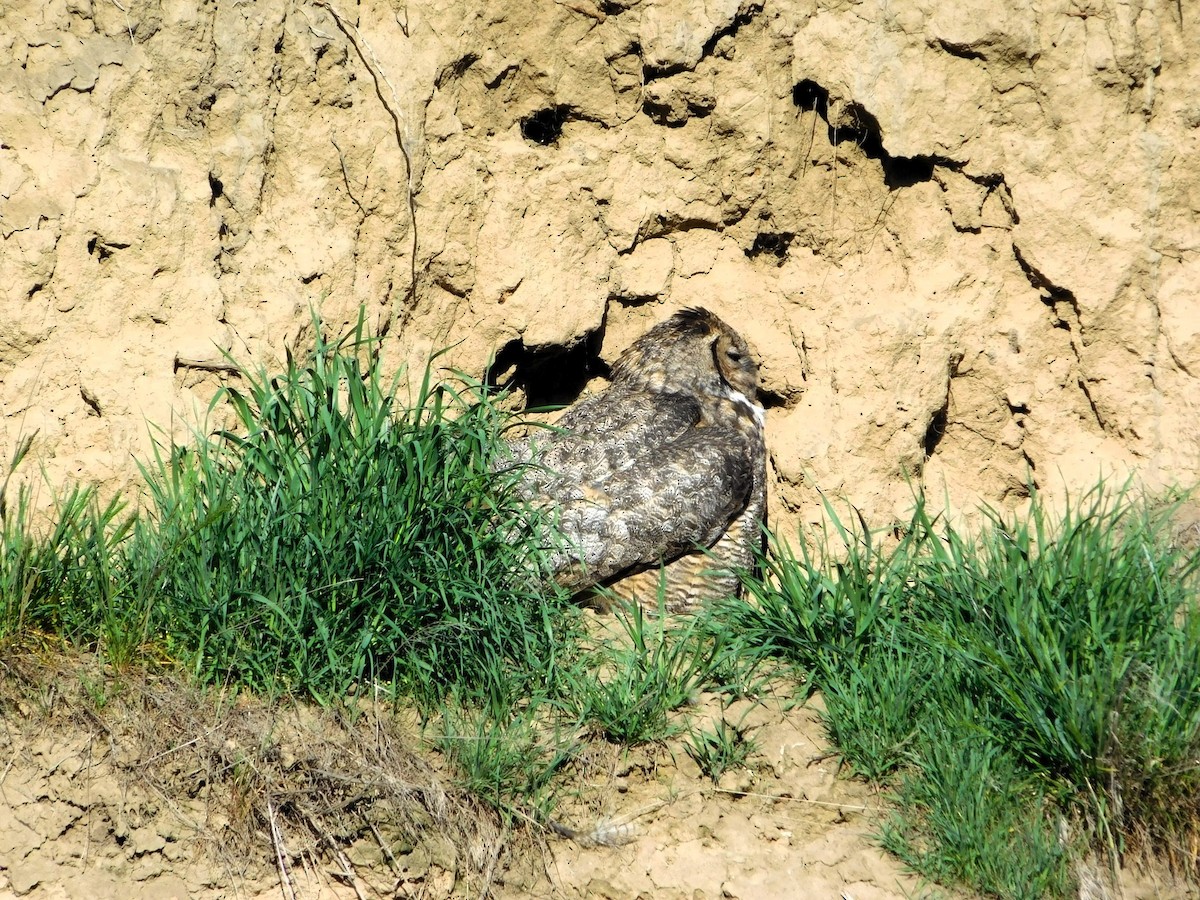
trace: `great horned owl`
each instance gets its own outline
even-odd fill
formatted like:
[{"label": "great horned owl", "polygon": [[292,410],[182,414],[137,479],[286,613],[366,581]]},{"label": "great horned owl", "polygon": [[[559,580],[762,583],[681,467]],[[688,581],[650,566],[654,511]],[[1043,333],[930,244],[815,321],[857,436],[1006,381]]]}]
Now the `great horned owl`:
[{"label": "great horned owl", "polygon": [[570,408],[553,426],[511,445],[516,461],[528,464],[519,491],[530,503],[548,510],[566,542],[550,550],[549,567],[554,581],[573,592],[620,581],[617,593],[638,595],[645,604],[656,604],[661,565],[668,611],[682,611],[707,598],[734,594],[740,585],[734,570],[752,566],[765,508],[764,413],[756,402],[757,368],[742,337],[708,309],[685,309],[649,330],[625,350],[613,366],[610,386]]}]

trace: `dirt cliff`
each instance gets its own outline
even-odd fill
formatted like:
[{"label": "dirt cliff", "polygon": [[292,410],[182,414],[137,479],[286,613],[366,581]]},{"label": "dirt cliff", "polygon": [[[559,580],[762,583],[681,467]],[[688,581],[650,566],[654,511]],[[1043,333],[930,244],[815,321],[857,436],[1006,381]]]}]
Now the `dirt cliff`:
[{"label": "dirt cliff", "polygon": [[[312,310],[337,332],[365,309],[392,366],[419,366],[437,348],[445,365],[514,384],[531,404],[573,400],[635,335],[681,306],[706,305],[743,332],[760,354],[771,463],[771,517],[784,528],[821,518],[821,492],[854,503],[875,526],[905,514],[916,483],[959,510],[1020,503],[1032,482],[1057,499],[1108,474],[1154,487],[1200,480],[1200,7],[1196,0],[888,0],[478,0],[5,0],[0,5],[0,461],[28,433],[50,482],[130,486],[154,438],[186,437],[229,372],[225,357],[272,366],[308,342]],[[700,870],[709,896],[777,896],[781,884],[858,897],[909,895],[916,888],[864,838],[874,800],[821,766],[820,727],[813,716],[800,729],[769,721],[763,740],[772,764],[733,791],[681,796],[671,773],[619,776],[634,799],[676,802],[623,857],[565,849],[555,874],[565,896],[691,896]],[[109,776],[122,762],[100,730],[28,735],[6,730],[7,802],[3,893],[79,896],[184,896],[230,880],[185,868],[177,824],[158,817],[159,795],[123,794]],[[242,893],[278,896],[271,860]],[[422,895],[440,895],[425,863]]]},{"label": "dirt cliff", "polygon": [[1200,55],[1193,50],[1200,9],[1192,2],[1089,0],[853,3],[829,0],[542,0],[526,3],[125,0],[13,0],[0,11],[0,449],[32,430],[50,479],[125,484],[156,427],[182,434],[228,374],[204,368],[228,351],[241,361],[277,363],[289,345],[303,346],[312,308],[337,330],[364,305],[397,367],[453,344],[447,364],[510,378],[538,402],[573,398],[635,334],[681,305],[706,304],[743,331],[762,358],[776,522],[817,517],[821,490],[847,498],[880,524],[909,506],[911,477],[963,509],[978,501],[1019,502],[1030,480],[1053,494],[1133,471],[1148,485],[1197,481],[1200,466]]}]

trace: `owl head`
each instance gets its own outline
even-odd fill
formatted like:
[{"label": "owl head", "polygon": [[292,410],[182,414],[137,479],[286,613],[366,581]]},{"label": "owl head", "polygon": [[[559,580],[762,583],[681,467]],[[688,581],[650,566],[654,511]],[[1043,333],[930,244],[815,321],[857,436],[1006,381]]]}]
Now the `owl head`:
[{"label": "owl head", "polygon": [[629,346],[615,363],[612,370],[612,383],[659,392],[689,392],[726,393],[730,388],[753,402],[757,392],[758,370],[747,344],[741,336],[712,312],[702,308],[687,308],[655,326]]}]

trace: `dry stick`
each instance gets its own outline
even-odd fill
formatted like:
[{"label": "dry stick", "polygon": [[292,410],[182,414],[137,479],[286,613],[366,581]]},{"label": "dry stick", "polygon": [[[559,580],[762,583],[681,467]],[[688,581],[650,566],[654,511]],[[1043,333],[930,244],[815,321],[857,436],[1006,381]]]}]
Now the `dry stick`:
[{"label": "dry stick", "polygon": [[277,821],[274,806],[269,795],[267,801],[268,818],[271,834],[280,880],[280,886],[285,900],[296,900],[296,895],[286,863],[283,851],[283,840]]},{"label": "dry stick", "polygon": [[304,870],[306,881],[310,886],[314,884],[318,885],[318,896],[320,896],[322,881],[322,876],[320,871],[313,860],[311,852],[302,852],[300,856],[300,861]]},{"label": "dry stick", "polygon": [[361,882],[357,874],[340,848],[337,847],[331,836],[325,833],[324,836],[331,847],[347,881],[351,884],[359,900],[368,900],[362,889]]},{"label": "dry stick", "polygon": [[215,734],[219,727],[225,723],[222,722],[211,727],[187,741],[168,748],[158,753],[146,760],[143,764],[147,766],[165,757],[197,744],[202,740],[210,737]]},{"label": "dry stick", "polygon": [[[398,328],[402,333],[411,318],[416,299],[418,238],[412,160],[403,135],[404,130],[398,110],[400,103],[395,88],[384,72],[372,48],[355,25],[349,24],[328,0],[313,0],[313,5],[328,10],[338,28],[347,38],[372,77],[377,95],[393,121],[395,136],[405,164],[406,184],[406,196],[412,230],[412,238],[410,258],[410,281],[404,311]],[[380,337],[385,336],[391,327],[391,314],[380,330]],[[381,81],[387,85],[392,98],[391,104],[383,93]],[[407,25],[401,27],[407,36]]]},{"label": "dry stick", "polygon": [[85,793],[85,802],[87,806],[87,815],[85,829],[85,846],[81,862],[81,869],[86,870],[90,852],[93,811],[92,804],[92,789],[94,777],[93,772],[93,759],[94,733],[89,733],[88,744],[87,786]]},{"label": "dry stick", "polygon": [[18,750],[14,749],[13,754],[0,777],[0,786],[2,786],[15,762],[19,752]]},{"label": "dry stick", "polygon": [[367,820],[367,823],[376,839],[378,844],[394,874],[399,875],[403,873],[390,849],[386,844],[381,834],[373,821]]},{"label": "dry stick", "polygon": [[868,806],[813,800],[806,798],[789,797],[758,792],[744,791],[714,787],[713,792],[742,797],[754,797],[790,803],[799,803],[845,810],[872,812],[885,812],[885,807]]},{"label": "dry stick", "polygon": [[116,0],[110,0],[114,6],[124,14],[126,25],[126,29],[129,35],[131,43],[131,47],[135,43],[134,38],[133,31],[129,14],[128,9]]},{"label": "dry stick", "polygon": [[174,362],[174,370],[177,371],[182,368],[226,373],[240,375],[241,371],[237,365],[226,361],[214,360],[203,360],[193,359],[176,356]]}]

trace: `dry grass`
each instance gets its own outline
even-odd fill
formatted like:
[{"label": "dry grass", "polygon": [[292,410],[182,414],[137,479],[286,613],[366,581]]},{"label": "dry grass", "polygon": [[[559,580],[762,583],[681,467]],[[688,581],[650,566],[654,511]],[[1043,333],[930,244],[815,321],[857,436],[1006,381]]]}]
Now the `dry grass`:
[{"label": "dry grass", "polygon": [[[11,744],[16,730],[33,739],[45,734],[84,733],[107,761],[123,792],[135,787],[155,794],[161,814],[175,816],[187,832],[192,854],[247,880],[277,878],[286,897],[298,894],[297,885],[331,878],[362,896],[391,896],[453,884],[484,896],[505,862],[515,838],[494,812],[444,778],[436,757],[425,748],[416,721],[371,698],[354,698],[334,709],[291,701],[269,701],[234,691],[202,688],[173,672],[126,671],[117,676],[96,657],[27,646],[0,656],[0,707]],[[515,843],[529,845],[533,833],[520,833]]]}]

